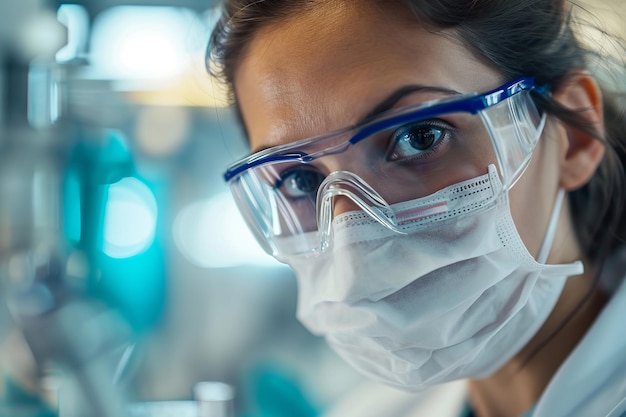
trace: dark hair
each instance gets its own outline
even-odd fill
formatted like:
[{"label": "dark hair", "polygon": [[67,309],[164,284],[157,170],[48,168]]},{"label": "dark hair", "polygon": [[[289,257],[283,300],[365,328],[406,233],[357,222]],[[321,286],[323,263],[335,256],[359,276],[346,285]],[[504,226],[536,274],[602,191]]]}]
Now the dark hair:
[{"label": "dark hair", "polygon": [[[575,21],[572,14],[572,4],[564,0],[397,0],[406,2],[421,23],[432,29],[452,29],[469,50],[484,62],[500,71],[506,80],[524,76],[533,76],[539,83],[548,85],[554,90],[558,89],[573,69],[591,69],[593,63],[609,61],[620,57],[605,56],[584,47],[577,35]],[[599,261],[626,237],[626,217],[623,211],[625,198],[626,118],[624,107],[624,93],[611,92],[605,85],[603,91],[605,126],[605,132],[596,132],[579,113],[585,109],[574,110],[568,109],[549,99],[536,98],[539,106],[568,125],[594,135],[606,145],[605,156],[593,177],[585,186],[570,193],[570,207],[579,242],[589,261]],[[229,85],[234,99],[233,78],[235,69],[246,45],[260,28],[273,22],[293,18],[319,4],[321,0],[226,0],[223,13],[212,35],[207,51],[209,71],[222,79]],[[625,76],[623,61],[617,67],[621,77]]]}]

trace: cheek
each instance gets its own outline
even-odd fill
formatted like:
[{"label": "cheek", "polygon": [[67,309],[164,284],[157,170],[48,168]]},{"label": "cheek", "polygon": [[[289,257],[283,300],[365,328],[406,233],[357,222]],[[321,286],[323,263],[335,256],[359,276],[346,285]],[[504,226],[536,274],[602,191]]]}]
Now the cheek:
[{"label": "cheek", "polygon": [[523,241],[531,254],[536,257],[541,247],[553,208],[559,182],[558,143],[548,126],[539,142],[528,167],[509,193],[512,217]]}]

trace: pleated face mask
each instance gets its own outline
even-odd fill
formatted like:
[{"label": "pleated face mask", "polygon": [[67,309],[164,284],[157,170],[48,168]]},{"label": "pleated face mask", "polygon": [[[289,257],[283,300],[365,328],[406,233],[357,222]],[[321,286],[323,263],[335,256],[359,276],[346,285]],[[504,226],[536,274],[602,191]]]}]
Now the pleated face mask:
[{"label": "pleated face mask", "polygon": [[299,283],[298,318],[313,333],[325,336],[332,349],[363,374],[401,389],[417,390],[443,382],[470,377],[483,377],[492,373],[513,357],[537,332],[555,305],[567,277],[583,273],[580,261],[567,265],[547,265],[543,263],[552,242],[562,198],[557,198],[539,260],[535,260],[526,249],[513,222],[506,192],[493,204],[484,204],[500,193],[501,184],[494,166],[490,166],[489,174],[451,186],[431,196],[395,205],[394,212],[411,214],[447,200],[449,209],[444,213],[426,217],[403,227],[404,236],[394,233],[362,212],[345,213],[333,219],[334,243],[332,248],[316,258],[289,257],[287,261],[295,270]]},{"label": "pleated face mask", "polygon": [[[362,125],[265,149],[232,165],[224,175],[248,225],[266,251],[294,268],[299,282],[298,319],[315,334],[323,335],[340,356],[365,374],[399,388],[416,389],[460,378],[488,376],[513,357],[535,334],[553,309],[568,276],[582,273],[582,264],[545,265],[560,211],[563,192],[559,192],[540,255],[535,260],[526,249],[511,218],[508,193],[528,165],[547,119],[537,107],[533,96],[550,94],[527,77],[488,91],[409,105],[383,114]],[[356,211],[341,214],[334,204],[340,199],[349,199]]]}]

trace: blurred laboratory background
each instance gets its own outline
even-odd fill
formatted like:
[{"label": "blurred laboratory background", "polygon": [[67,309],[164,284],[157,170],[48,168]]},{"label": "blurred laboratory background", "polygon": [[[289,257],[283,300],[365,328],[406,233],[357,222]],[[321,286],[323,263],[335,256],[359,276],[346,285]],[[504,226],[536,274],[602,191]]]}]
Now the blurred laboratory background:
[{"label": "blurred laboratory background", "polygon": [[[248,151],[223,85],[206,73],[205,57],[208,38],[219,12],[219,0],[0,0],[0,372],[0,416],[87,416],[310,417],[321,415],[330,404],[365,383],[327,348],[323,341],[309,334],[295,319],[296,289],[292,272],[263,253],[247,230],[221,177],[225,167]],[[597,15],[610,30],[623,30],[622,21],[608,2]]]},{"label": "blurred laboratory background", "polygon": [[[83,0],[69,3],[49,0],[1,0],[0,7],[0,272],[2,299],[0,338],[0,365],[3,375],[1,415],[114,416],[131,404],[159,402],[164,411],[166,402],[199,400],[198,382],[220,382],[234,393],[232,416],[313,416],[359,380],[321,341],[307,333],[295,319],[296,287],[291,271],[262,252],[244,225],[221,178],[226,165],[248,152],[222,86],[206,73],[205,56],[209,33],[218,16],[218,3],[207,0]],[[170,415],[185,415],[180,409]]]}]

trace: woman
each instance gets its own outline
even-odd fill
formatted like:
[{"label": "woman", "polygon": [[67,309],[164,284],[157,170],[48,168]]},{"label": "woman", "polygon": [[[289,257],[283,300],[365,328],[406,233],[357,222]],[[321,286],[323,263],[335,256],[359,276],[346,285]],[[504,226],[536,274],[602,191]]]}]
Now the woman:
[{"label": "woman", "polygon": [[571,5],[557,0],[502,0],[454,2],[350,0],[320,1],[229,0],[208,49],[231,89],[253,152],[252,156],[231,166],[225,175],[246,220],[266,250],[295,269],[299,285],[298,318],[314,333],[324,335],[334,350],[363,374],[398,388],[417,391],[450,381],[468,379],[466,414],[482,417],[557,416],[626,416],[626,340],[618,329],[626,312],[626,287],[610,293],[597,283],[605,261],[624,240],[622,151],[626,121],[617,101],[608,97],[589,70],[589,55],[571,29]]}]

